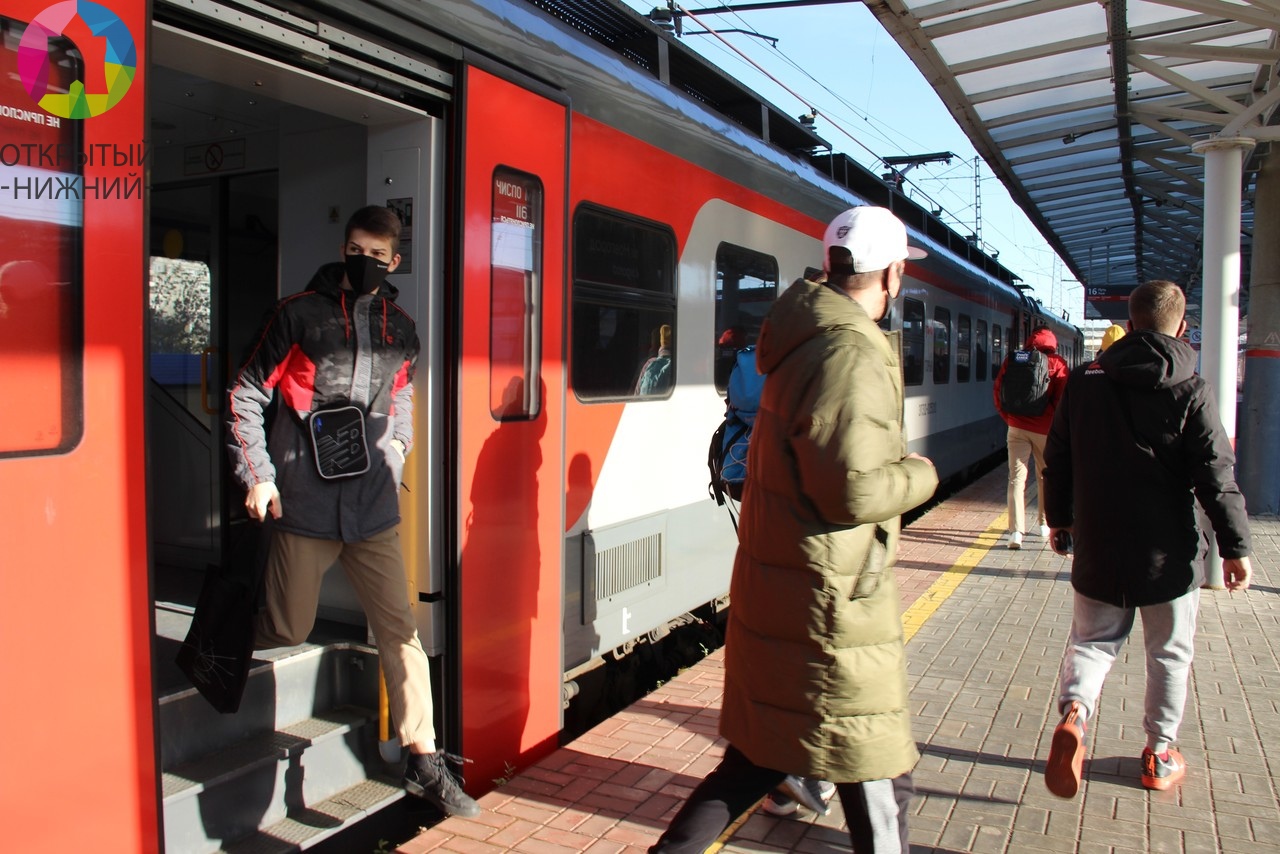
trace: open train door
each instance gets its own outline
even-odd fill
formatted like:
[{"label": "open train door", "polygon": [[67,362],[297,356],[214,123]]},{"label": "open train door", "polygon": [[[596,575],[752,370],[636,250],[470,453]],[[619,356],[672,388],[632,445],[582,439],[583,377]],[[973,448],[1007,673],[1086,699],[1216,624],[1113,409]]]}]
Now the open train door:
[{"label": "open train door", "polygon": [[563,527],[564,264],[569,111],[563,99],[468,66],[462,80],[460,221],[461,255],[454,435],[458,470],[456,527],[458,619],[451,628],[460,662],[458,704],[463,754],[476,763],[465,768],[472,790],[482,791],[557,746],[561,715],[561,607]]},{"label": "open train door", "polygon": [[144,423],[144,210],[147,8],[143,0],[112,0],[111,4],[7,0],[0,14],[0,185],[0,560],[0,686],[0,728],[5,740],[0,802],[5,850],[158,851],[158,792],[153,721]]}]

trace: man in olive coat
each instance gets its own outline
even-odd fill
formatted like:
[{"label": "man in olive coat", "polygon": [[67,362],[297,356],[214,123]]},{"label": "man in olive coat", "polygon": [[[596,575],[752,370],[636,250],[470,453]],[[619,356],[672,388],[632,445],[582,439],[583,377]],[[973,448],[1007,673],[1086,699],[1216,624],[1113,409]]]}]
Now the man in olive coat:
[{"label": "man in olive coat", "polygon": [[726,642],[726,678],[720,730],[729,743],[722,763],[695,791],[652,852],[702,852],[739,815],[791,775],[831,781],[838,786],[855,854],[907,853],[906,808],[912,792],[910,773],[918,757],[911,731],[899,598],[893,571],[902,513],[926,501],[937,488],[937,473],[928,458],[907,453],[903,429],[903,385],[898,349],[878,326],[899,293],[906,259],[924,257],[921,250],[908,248],[904,225],[886,209],[858,206],[833,220],[823,239],[827,282],[797,281],[776,301],[762,328],[757,349],[758,369],[768,375],[750,446]]}]

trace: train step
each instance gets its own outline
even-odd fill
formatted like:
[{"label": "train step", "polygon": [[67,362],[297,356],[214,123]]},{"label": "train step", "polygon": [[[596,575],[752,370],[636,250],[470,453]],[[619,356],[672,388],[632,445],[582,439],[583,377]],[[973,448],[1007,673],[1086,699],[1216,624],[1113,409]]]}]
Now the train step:
[{"label": "train step", "polygon": [[376,651],[361,644],[346,642],[278,651],[272,659],[254,663],[239,714],[220,715],[192,688],[161,698],[160,714],[165,850],[173,854],[213,854],[220,851],[271,852],[301,850],[341,830],[345,825],[399,799],[403,794],[378,752],[376,705],[378,696]]},{"label": "train step", "polygon": [[405,792],[398,782],[389,778],[366,780],[312,806],[293,814],[247,838],[221,848],[217,854],[287,854],[306,850],[328,839],[357,821],[389,806],[405,796]]}]

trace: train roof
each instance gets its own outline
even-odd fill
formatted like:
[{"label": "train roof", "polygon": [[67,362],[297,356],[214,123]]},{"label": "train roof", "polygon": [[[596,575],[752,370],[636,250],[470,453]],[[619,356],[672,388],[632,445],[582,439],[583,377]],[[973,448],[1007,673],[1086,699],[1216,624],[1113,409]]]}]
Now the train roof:
[{"label": "train roof", "polygon": [[[891,208],[932,255],[923,263],[940,272],[978,276],[1014,294],[1025,289],[1018,276],[982,250],[974,237],[960,233],[846,154],[839,153],[810,127],[775,106],[619,0],[386,0],[376,5],[347,0],[315,0],[304,5],[288,0],[274,0],[279,9],[256,3],[233,20],[175,0],[158,0],[154,7],[157,20],[201,33],[216,30],[230,42],[317,70],[389,98],[434,111],[451,96],[450,61],[498,63],[571,96],[575,110],[710,170],[717,170],[818,220],[827,220],[843,205],[867,203]],[[369,38],[346,33],[343,26],[326,26],[326,19],[353,25],[398,47],[386,51]],[[391,73],[384,81],[367,72],[376,65]]]},{"label": "train roof", "polygon": [[618,0],[523,0],[598,42],[668,85],[732,121],[748,133],[806,162],[837,184],[849,190],[867,202],[892,209],[912,229],[1001,282],[1017,288],[1021,278],[979,248],[974,240],[957,232],[931,212],[845,154],[835,152],[830,143],[797,118],[790,116],[730,75],[712,65],[665,29]]}]

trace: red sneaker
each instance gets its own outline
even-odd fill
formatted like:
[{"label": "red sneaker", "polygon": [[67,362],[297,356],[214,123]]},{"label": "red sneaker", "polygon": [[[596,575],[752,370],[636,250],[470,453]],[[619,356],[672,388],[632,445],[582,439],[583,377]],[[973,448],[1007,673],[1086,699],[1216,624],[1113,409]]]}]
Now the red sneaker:
[{"label": "red sneaker", "polygon": [[1077,793],[1081,784],[1083,763],[1085,753],[1083,724],[1080,720],[1082,709],[1080,703],[1073,701],[1054,732],[1045,771],[1045,783],[1050,793],[1063,798],[1073,798]]},{"label": "red sneaker", "polygon": [[1142,767],[1142,785],[1149,789],[1165,791],[1179,784],[1186,775],[1186,763],[1179,751],[1170,748],[1163,756],[1152,752],[1150,748],[1144,748],[1141,759]]}]

